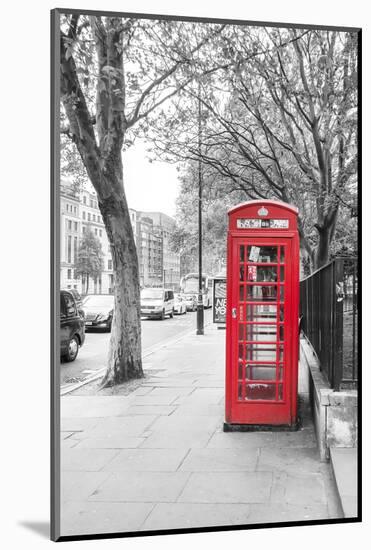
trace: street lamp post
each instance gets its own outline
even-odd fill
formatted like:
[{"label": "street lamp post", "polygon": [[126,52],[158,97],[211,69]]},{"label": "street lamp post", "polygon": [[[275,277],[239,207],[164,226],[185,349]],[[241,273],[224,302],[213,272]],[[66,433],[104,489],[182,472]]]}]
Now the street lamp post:
[{"label": "street lamp post", "polygon": [[199,82],[198,87],[198,151],[199,155],[198,168],[198,221],[199,243],[199,287],[197,309],[197,328],[196,335],[204,335],[204,313],[202,291],[202,173],[201,150],[201,105],[200,92],[201,90]]}]

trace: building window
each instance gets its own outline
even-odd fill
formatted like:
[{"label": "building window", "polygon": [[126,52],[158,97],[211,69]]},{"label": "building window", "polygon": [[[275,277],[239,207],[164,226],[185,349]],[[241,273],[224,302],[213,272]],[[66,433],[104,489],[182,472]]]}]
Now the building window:
[{"label": "building window", "polygon": [[76,222],[74,222],[74,229],[77,233],[78,227],[78,223]]},{"label": "building window", "polygon": [[77,208],[75,205],[74,209],[74,213],[77,214]]},{"label": "building window", "polygon": [[99,232],[99,236],[102,237],[102,231],[100,228]]},{"label": "building window", "polygon": [[94,200],[90,199],[90,207],[93,207],[93,201]]},{"label": "building window", "polygon": [[97,215],[93,214],[93,219],[94,223],[96,220],[96,216]]},{"label": "building window", "polygon": [[70,281],[71,277],[71,269],[68,269],[67,272],[67,279],[69,279]]},{"label": "building window", "polygon": [[86,205],[86,196],[83,196],[83,204]]},{"label": "building window", "polygon": [[109,288],[108,290],[109,294],[113,294],[114,290],[114,285],[113,276],[111,273],[109,276]]},{"label": "building window", "polygon": [[68,230],[72,230],[72,221],[70,220],[68,220]]},{"label": "building window", "polygon": [[67,262],[70,263],[71,263],[72,247],[72,238],[69,234],[67,241]]},{"label": "building window", "polygon": [[96,227],[95,229],[95,235],[97,236],[98,235],[98,231]]},{"label": "building window", "polygon": [[76,235],[74,238],[74,262],[77,262],[78,252],[78,239]]},{"label": "building window", "polygon": [[91,215],[92,214],[88,213],[88,221],[91,221]]},{"label": "building window", "polygon": [[108,262],[108,270],[112,270],[113,266],[112,268],[112,259],[109,259]]},{"label": "building window", "polygon": [[86,218],[86,213],[84,210],[82,214],[83,220],[87,219]]},{"label": "building window", "polygon": [[86,232],[86,228],[84,225],[82,228],[82,233],[85,234]]}]

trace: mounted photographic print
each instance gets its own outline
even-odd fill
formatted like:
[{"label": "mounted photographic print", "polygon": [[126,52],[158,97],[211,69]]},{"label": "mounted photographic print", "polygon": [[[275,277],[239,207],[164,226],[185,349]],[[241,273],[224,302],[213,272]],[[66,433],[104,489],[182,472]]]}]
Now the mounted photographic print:
[{"label": "mounted photographic print", "polygon": [[360,29],[59,9],[52,12],[52,453],[52,539],[63,540],[343,522],[361,520],[358,461],[358,162]]}]

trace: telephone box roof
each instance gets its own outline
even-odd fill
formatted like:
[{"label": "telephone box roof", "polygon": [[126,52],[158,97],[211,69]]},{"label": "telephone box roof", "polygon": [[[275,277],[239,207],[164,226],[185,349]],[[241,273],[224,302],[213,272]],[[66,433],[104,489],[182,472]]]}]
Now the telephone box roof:
[{"label": "telephone box roof", "polygon": [[265,206],[279,207],[285,209],[297,215],[298,213],[298,207],[280,201],[270,200],[251,200],[237,205],[228,210],[228,215],[229,215],[250,206],[255,206],[253,205],[260,206],[258,205]]}]

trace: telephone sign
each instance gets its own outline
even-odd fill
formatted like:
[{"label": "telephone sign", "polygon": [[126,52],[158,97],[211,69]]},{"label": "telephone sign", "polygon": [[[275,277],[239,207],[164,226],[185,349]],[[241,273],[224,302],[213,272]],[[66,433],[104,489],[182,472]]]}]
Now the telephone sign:
[{"label": "telephone sign", "polygon": [[245,218],[241,218],[237,220],[237,228],[242,229],[252,228],[255,229],[265,228],[278,229],[289,229],[289,219],[263,219]]},{"label": "telephone sign", "polygon": [[273,201],[251,201],[229,210],[226,328],[226,417],[224,427],[226,431],[240,429],[259,429],[263,426],[294,430],[297,425],[298,334],[299,276],[299,240],[297,228],[297,208],[284,203]]}]

